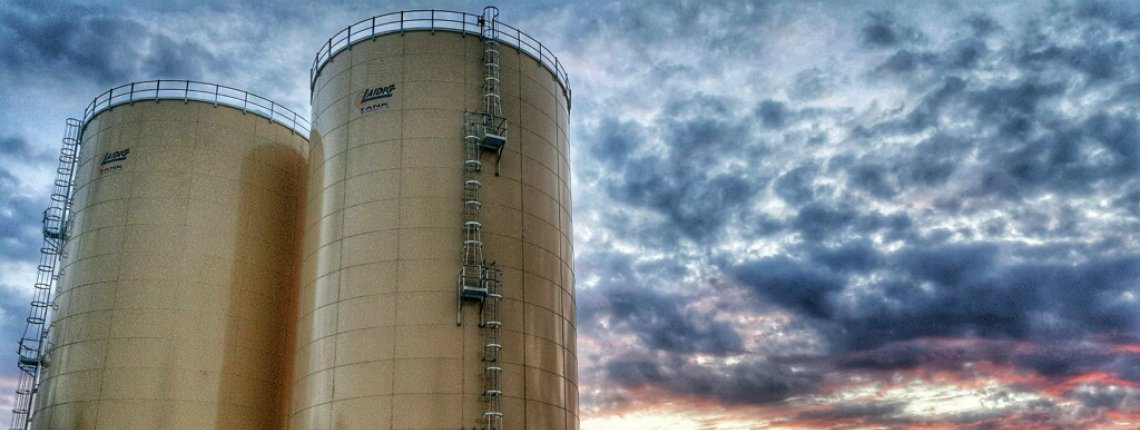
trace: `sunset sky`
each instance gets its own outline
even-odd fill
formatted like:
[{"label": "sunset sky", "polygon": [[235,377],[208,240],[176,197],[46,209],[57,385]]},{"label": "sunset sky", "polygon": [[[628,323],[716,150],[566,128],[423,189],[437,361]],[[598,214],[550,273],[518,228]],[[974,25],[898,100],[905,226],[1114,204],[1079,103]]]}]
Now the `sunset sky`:
[{"label": "sunset sky", "polygon": [[[571,128],[582,429],[967,429],[1140,428],[1140,2],[1124,1],[707,1],[591,1],[500,1],[501,20],[527,32],[556,53],[569,74],[573,97]],[[11,345],[0,361],[0,422],[6,422],[16,368],[14,351],[28,308],[40,241],[39,215],[47,203],[65,118],[79,116],[93,97],[116,85],[148,79],[194,79],[245,89],[307,114],[309,68],[320,45],[345,26],[371,16],[404,9],[435,8],[479,13],[485,4],[464,1],[246,2],[200,0],[119,2],[6,1],[0,4],[0,177],[0,345]]]}]

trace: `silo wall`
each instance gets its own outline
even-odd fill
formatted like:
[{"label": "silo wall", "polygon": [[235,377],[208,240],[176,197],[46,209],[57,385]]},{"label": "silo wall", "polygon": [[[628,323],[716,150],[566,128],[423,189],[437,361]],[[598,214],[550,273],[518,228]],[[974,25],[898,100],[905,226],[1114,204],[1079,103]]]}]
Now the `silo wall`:
[{"label": "silo wall", "polygon": [[296,284],[299,268],[300,221],[303,216],[307,140],[286,127],[239,109],[195,101],[161,100],[118,106],[93,116],[83,130],[67,256],[61,278],[49,359],[32,426],[37,429],[283,429],[287,420]]},{"label": "silo wall", "polygon": [[[456,325],[456,276],[460,266],[464,111],[480,111],[482,78],[480,37],[453,32],[410,31],[379,36],[338,53],[319,71],[314,84],[310,178],[299,302],[292,423],[294,429],[479,429],[482,362],[477,305],[465,304],[462,327]],[[483,256],[503,268],[502,348],[505,429],[578,429],[577,387],[567,127],[569,103],[558,81],[532,57],[504,44],[501,48],[502,107],[510,129],[498,176],[494,175],[494,154],[483,156],[482,190]]]}]

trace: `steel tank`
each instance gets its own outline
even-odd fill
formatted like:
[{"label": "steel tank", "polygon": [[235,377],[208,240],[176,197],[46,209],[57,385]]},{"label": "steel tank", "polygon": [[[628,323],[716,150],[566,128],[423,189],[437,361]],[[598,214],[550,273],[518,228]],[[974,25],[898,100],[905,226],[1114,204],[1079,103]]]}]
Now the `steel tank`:
[{"label": "steel tank", "polygon": [[[481,154],[480,199],[482,257],[501,271],[501,351],[493,364],[487,363],[478,303],[457,298],[457,278],[465,245],[466,117],[484,107],[486,70],[480,16],[440,11],[412,11],[367,18],[330,39],[314,61],[312,102],[314,115],[310,161],[310,177],[299,304],[292,420],[293,429],[451,429],[490,428],[577,429],[577,372],[569,158],[568,140],[569,90],[562,67],[543,45],[510,26],[500,26],[498,81],[507,140],[500,153],[485,151]],[[485,375],[489,366],[501,369],[499,409],[503,419],[488,427]],[[462,302],[461,325],[456,324],[458,304]]]},{"label": "steel tank", "polygon": [[32,420],[34,429],[282,429],[287,421],[296,288],[308,147],[303,119],[271,102],[236,89],[189,81],[147,81],[121,86],[95,99],[85,117],[64,262],[45,371]]}]

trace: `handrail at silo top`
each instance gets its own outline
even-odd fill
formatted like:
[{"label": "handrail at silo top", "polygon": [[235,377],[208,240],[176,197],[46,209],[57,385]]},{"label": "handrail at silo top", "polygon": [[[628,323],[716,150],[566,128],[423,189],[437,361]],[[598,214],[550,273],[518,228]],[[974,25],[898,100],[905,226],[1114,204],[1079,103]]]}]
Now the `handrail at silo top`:
[{"label": "handrail at silo top", "polygon": [[[350,25],[327,40],[316,54],[310,72],[310,89],[315,90],[316,79],[323,68],[336,54],[360,42],[373,39],[381,35],[415,30],[450,31],[480,36],[479,20],[481,16],[458,11],[427,9],[420,9],[388,13],[367,18]],[[515,27],[499,22],[498,41],[513,47],[533,58],[555,76],[566,96],[569,104],[571,93],[568,75],[557,57],[540,42]]]},{"label": "handrail at silo top", "polygon": [[310,131],[310,122],[295,112],[266,98],[235,88],[204,82],[188,80],[151,80],[134,82],[112,88],[95,98],[87,107],[83,113],[81,130],[85,128],[88,122],[98,114],[114,107],[139,101],[160,100],[198,101],[231,107],[260,116],[277,123],[308,139]]}]

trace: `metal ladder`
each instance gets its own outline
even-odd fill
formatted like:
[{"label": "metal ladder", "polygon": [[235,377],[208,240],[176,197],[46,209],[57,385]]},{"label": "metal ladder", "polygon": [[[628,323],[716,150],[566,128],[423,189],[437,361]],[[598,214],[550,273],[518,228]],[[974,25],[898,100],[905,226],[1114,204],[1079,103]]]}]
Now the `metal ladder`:
[{"label": "metal ladder", "polygon": [[52,291],[63,272],[59,268],[61,260],[66,257],[64,248],[68,239],[69,221],[76,164],[78,159],[80,120],[69,117],[66,122],[66,129],[61,148],[58,165],[49,207],[43,213],[43,241],[37,277],[24,332],[18,344],[18,366],[21,371],[15,394],[15,399],[10,425],[10,430],[26,430],[32,422],[35,402],[43,371],[50,364],[47,356],[48,348],[49,322],[55,307],[52,303]]},{"label": "metal ladder", "polygon": [[497,26],[498,8],[487,7],[479,19],[482,49],[483,81],[481,86],[483,103],[480,112],[465,112],[463,134],[464,159],[463,172],[463,235],[462,264],[458,276],[457,325],[462,325],[462,305],[469,300],[480,304],[480,334],[483,347],[481,354],[482,410],[480,422],[483,430],[501,430],[503,426],[501,375],[503,370],[500,363],[501,337],[500,303],[502,298],[502,271],[495,263],[487,264],[483,257],[482,250],[479,191],[481,187],[482,153],[487,150],[496,153],[496,175],[499,175],[499,163],[506,140],[506,124],[502,114],[499,78],[498,30]]}]

